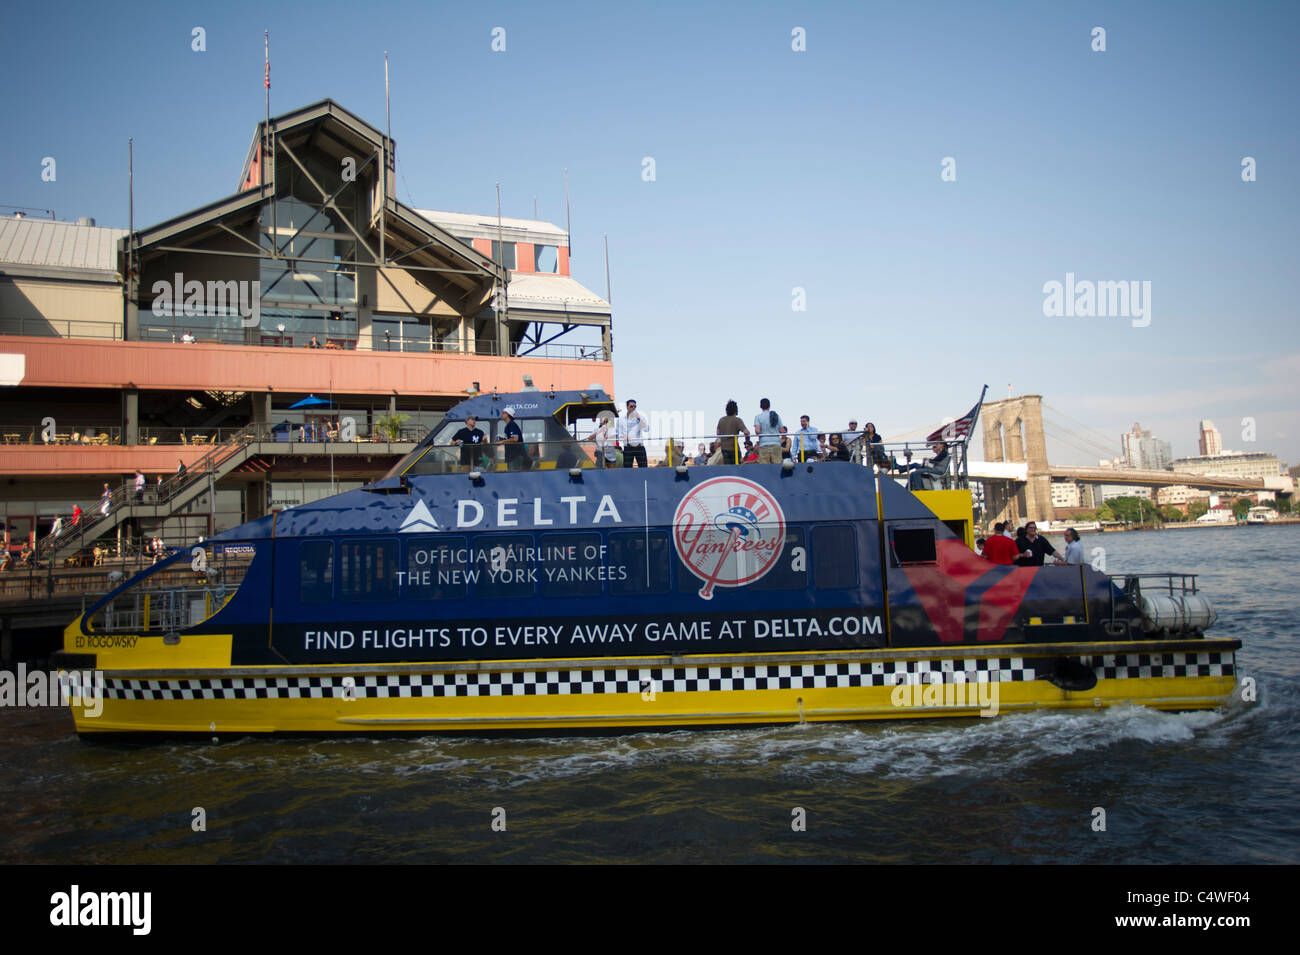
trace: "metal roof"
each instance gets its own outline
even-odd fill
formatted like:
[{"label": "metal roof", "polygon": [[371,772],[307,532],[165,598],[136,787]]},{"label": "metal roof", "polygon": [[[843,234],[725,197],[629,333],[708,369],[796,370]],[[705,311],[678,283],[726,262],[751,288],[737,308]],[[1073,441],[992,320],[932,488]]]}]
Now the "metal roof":
[{"label": "metal roof", "polygon": [[589,406],[590,414],[580,414],[580,418],[594,417],[601,411],[613,408],[612,400],[599,386],[583,391],[530,391],[500,394],[482,393],[457,404],[446,413],[445,420],[460,421],[472,414],[482,421],[499,419],[501,411],[508,407],[513,407],[518,418],[533,419],[550,417],[571,405],[576,407]]},{"label": "metal roof", "polygon": [[23,217],[0,217],[0,269],[11,274],[51,275],[70,274],[82,278],[117,279],[117,241],[126,235],[126,230],[79,225],[75,223]]},{"label": "metal roof", "polygon": [[511,313],[518,309],[532,312],[555,313],[557,317],[577,313],[609,317],[612,308],[608,302],[570,277],[544,273],[513,273],[508,288],[508,302]]},{"label": "metal roof", "polygon": [[[496,240],[498,235],[498,219],[493,215],[470,214],[442,211],[416,209],[418,214],[459,237],[478,238]],[[564,230],[548,221],[503,217],[500,221],[500,234],[505,240],[519,242],[533,242],[546,245],[568,246],[568,235]]]}]

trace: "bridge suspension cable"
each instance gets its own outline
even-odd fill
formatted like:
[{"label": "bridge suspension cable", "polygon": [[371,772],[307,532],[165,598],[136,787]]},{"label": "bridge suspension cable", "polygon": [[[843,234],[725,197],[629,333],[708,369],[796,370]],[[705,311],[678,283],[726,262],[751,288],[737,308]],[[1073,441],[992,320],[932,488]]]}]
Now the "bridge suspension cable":
[{"label": "bridge suspension cable", "polygon": [[1115,440],[1112,436],[1107,435],[1055,407],[1044,402],[1043,407],[1047,410],[1085,432],[1090,432],[1103,448],[1113,449]]},{"label": "bridge suspension cable", "polygon": [[1101,457],[1095,448],[1089,446],[1078,442],[1069,437],[1070,431],[1063,434],[1058,433],[1045,427],[1044,432],[1047,437],[1066,445],[1085,454]]},{"label": "bridge suspension cable", "polygon": [[1108,460],[1115,455],[1110,449],[1095,443],[1085,435],[1081,435],[1076,432],[1057,423],[1044,420],[1044,431],[1045,435],[1090,455],[1094,455],[1101,459]]}]

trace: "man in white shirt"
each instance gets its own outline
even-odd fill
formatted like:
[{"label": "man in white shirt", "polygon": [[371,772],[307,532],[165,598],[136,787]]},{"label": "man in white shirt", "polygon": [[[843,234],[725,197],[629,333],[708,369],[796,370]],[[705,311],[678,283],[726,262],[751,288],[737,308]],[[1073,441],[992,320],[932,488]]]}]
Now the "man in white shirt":
[{"label": "man in white shirt", "polygon": [[636,400],[628,400],[626,404],[627,414],[618,421],[618,436],[623,446],[623,467],[629,468],[638,466],[644,468],[648,467],[644,442],[649,436],[648,420],[637,410]]},{"label": "man in white shirt", "polygon": [[1066,547],[1064,558],[1057,558],[1055,562],[1059,564],[1068,564],[1079,565],[1083,563],[1083,550],[1079,534],[1072,528],[1067,528],[1065,532]]}]

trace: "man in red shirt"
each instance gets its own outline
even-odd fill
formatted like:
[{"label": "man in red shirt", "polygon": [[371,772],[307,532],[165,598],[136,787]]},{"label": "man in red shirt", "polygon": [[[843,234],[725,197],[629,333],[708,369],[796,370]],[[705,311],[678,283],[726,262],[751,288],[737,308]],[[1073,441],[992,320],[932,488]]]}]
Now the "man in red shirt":
[{"label": "man in red shirt", "polygon": [[1018,554],[1015,543],[1004,535],[1005,523],[996,523],[994,529],[994,534],[986,541],[983,554],[985,558],[993,563],[1003,565],[1013,565]]}]

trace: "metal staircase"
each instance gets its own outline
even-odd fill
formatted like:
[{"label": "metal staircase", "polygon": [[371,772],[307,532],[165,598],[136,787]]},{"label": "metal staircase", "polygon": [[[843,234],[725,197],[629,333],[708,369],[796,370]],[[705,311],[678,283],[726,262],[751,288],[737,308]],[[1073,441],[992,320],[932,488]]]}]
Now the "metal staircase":
[{"label": "metal staircase", "polygon": [[160,484],[145,486],[145,497],[153,500],[137,500],[134,488],[122,487],[113,492],[106,515],[103,500],[85,505],[79,525],[63,528],[59,535],[50,535],[38,542],[36,556],[39,561],[58,561],[75,554],[132,518],[142,517],[157,520],[169,517],[208,491],[216,482],[260,451],[259,432],[265,425],[250,424],[236,433],[225,443],[215,446],[183,473],[174,475]]}]

